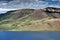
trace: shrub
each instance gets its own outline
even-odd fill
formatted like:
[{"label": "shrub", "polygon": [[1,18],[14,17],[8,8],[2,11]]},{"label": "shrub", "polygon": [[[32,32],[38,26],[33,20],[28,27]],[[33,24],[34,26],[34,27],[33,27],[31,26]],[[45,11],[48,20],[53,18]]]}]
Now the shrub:
[{"label": "shrub", "polygon": [[50,23],[46,23],[51,27],[54,27],[54,24]]},{"label": "shrub", "polygon": [[12,29],[17,29],[19,26],[16,24],[14,24],[10,27],[12,27]]},{"label": "shrub", "polygon": [[5,20],[3,21],[1,21],[0,24],[6,24],[12,21]]},{"label": "shrub", "polygon": [[30,20],[26,20],[25,23],[27,25],[31,25],[32,24]]}]

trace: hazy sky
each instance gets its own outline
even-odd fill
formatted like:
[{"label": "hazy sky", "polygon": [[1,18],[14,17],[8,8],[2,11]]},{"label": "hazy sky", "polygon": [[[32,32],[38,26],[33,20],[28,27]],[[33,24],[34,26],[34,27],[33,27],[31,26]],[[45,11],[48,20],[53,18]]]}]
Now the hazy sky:
[{"label": "hazy sky", "polygon": [[0,0],[0,13],[3,13],[10,10],[20,9],[24,9],[28,8],[33,9],[37,9],[44,8],[50,6],[56,7],[60,7],[60,0]]}]

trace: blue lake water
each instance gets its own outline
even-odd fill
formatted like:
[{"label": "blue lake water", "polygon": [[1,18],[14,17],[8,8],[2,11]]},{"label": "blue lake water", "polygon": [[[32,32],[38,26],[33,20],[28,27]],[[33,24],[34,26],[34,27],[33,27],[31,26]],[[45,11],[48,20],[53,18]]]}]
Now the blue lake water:
[{"label": "blue lake water", "polygon": [[0,32],[0,40],[60,40],[60,32]]}]

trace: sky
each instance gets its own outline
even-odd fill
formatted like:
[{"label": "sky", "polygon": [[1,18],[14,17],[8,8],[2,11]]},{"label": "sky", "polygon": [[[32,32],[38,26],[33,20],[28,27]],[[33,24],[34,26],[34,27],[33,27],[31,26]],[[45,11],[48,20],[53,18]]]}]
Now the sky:
[{"label": "sky", "polygon": [[27,9],[25,8],[32,9],[40,9],[48,7],[59,7],[60,9],[60,0],[0,0],[0,13],[4,13],[11,10],[22,9]]}]

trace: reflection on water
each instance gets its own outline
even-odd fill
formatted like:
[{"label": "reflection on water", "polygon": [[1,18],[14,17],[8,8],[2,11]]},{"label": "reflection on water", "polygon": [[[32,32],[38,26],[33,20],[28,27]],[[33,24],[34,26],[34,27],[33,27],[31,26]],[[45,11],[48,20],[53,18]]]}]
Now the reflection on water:
[{"label": "reflection on water", "polygon": [[0,32],[0,40],[60,40],[60,32]]}]

